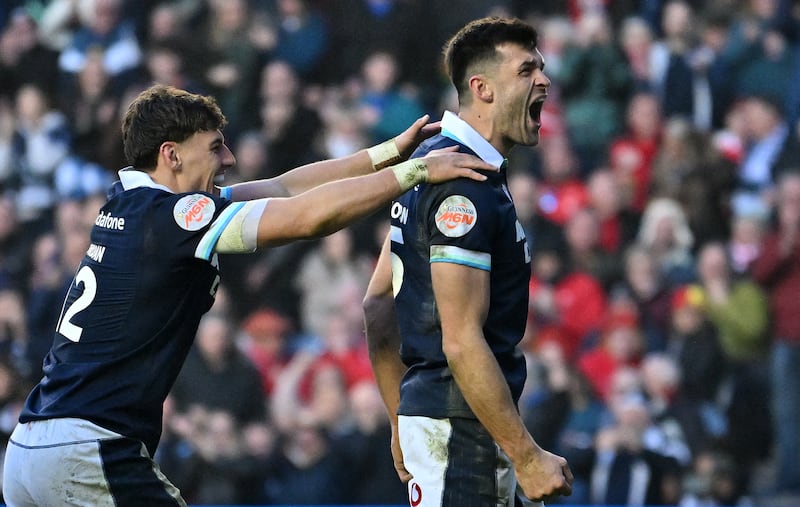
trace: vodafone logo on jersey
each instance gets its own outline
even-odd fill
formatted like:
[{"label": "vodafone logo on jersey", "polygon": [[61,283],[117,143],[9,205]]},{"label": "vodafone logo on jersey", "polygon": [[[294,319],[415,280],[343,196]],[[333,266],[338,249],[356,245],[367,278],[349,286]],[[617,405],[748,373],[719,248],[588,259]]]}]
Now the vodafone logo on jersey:
[{"label": "vodafone logo on jersey", "polygon": [[422,491],[421,486],[417,483],[412,481],[409,485],[409,501],[411,506],[415,507],[419,506],[422,502]]},{"label": "vodafone logo on jersey", "polygon": [[454,195],[446,198],[440,205],[436,213],[435,221],[437,227],[441,233],[448,237],[459,237],[463,236],[471,230],[475,225],[477,221],[477,211],[475,206],[468,198],[458,195]]},{"label": "vodafone logo on jersey", "polygon": [[200,194],[193,194],[185,196],[178,200],[173,209],[173,214],[177,224],[182,228],[186,230],[193,231],[199,230],[210,222],[214,216],[215,208],[215,203],[210,197]]}]

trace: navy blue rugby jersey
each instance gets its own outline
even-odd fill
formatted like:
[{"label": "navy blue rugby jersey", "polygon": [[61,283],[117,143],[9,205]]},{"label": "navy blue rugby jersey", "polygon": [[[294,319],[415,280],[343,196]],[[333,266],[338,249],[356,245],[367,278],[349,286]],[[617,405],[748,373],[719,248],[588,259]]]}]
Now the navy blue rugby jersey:
[{"label": "navy blue rugby jersey", "polygon": [[145,172],[123,170],[105,205],[101,208],[91,232],[91,244],[79,267],[66,297],[50,351],[44,361],[44,376],[28,397],[19,421],[69,417],[82,418],[121,434],[144,442],[152,456],[160,437],[163,402],[179,372],[194,338],[201,318],[211,307],[220,278],[214,247],[226,220],[241,204],[201,192],[177,194],[153,182]]},{"label": "navy blue rugby jersey", "polygon": [[[515,402],[519,399],[526,377],[525,358],[517,347],[525,330],[528,308],[528,287],[530,276],[530,252],[507,187],[505,169],[483,182],[459,179],[438,185],[420,185],[404,194],[391,205],[391,244],[396,313],[402,338],[401,357],[409,369],[401,382],[401,398],[398,414],[434,417],[474,417],[453,378],[443,353],[440,323],[433,295],[430,268],[431,262],[452,262],[490,271],[490,305],[483,332],[505,376]],[[413,156],[421,156],[431,150],[459,144],[461,152],[476,153],[464,144],[448,137],[446,132],[424,143]],[[492,148],[499,159],[485,161],[499,166],[503,158]],[[443,121],[443,133],[447,123]]]}]

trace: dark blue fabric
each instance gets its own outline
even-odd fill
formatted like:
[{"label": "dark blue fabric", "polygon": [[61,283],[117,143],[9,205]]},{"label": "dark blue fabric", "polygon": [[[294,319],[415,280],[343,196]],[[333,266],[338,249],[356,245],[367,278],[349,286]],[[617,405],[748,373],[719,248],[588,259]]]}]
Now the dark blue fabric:
[{"label": "dark blue fabric", "polygon": [[143,506],[154,507],[172,507],[180,505],[178,501],[167,493],[164,482],[159,478],[154,469],[154,465],[151,459],[141,454],[141,442],[129,439],[100,440],[100,453],[104,470],[116,507],[139,507]]},{"label": "dark blue fabric", "polygon": [[[21,422],[62,417],[81,418],[145,443],[150,454],[154,454],[162,426],[162,404],[184,362],[202,315],[210,309],[219,280],[219,271],[214,263],[195,257],[195,249],[211,224],[191,230],[176,208],[178,201],[189,196],[146,187],[116,193],[103,207],[91,234],[92,246],[84,257],[66,297],[59,326],[62,331],[65,322],[82,330],[78,340],[56,331],[52,347],[44,361],[44,377],[29,396],[20,418]],[[198,215],[213,210],[215,219],[230,201],[198,192],[194,198],[208,197]],[[124,226],[102,226],[109,215],[115,220],[124,219]],[[94,296],[87,296],[87,286],[96,290]]]},{"label": "dark blue fabric", "polygon": [[[398,198],[392,206],[392,226],[401,230],[403,242],[392,241],[392,253],[402,262],[404,275],[395,303],[402,340],[401,355],[409,369],[402,382],[399,414],[437,418],[456,417],[474,418],[449,369],[442,348],[440,322],[433,295],[429,260],[431,245],[453,246],[476,252],[491,254],[490,289],[490,305],[483,331],[488,344],[497,359],[515,401],[519,399],[526,376],[525,358],[516,347],[523,335],[526,324],[530,270],[529,250],[513,204],[506,191],[506,173],[502,172],[490,174],[487,182],[459,179],[438,185],[421,185]],[[452,237],[445,236],[436,226],[436,214],[440,204],[450,196],[463,196],[471,201],[475,209],[475,224],[465,234]],[[422,156],[429,151],[457,144],[452,139],[439,135],[424,143],[414,156]],[[463,144],[460,151],[471,153]]]},{"label": "dark blue fabric", "polygon": [[497,505],[498,494],[496,481],[498,462],[497,448],[492,438],[479,422],[469,419],[451,418],[452,431],[448,446],[448,464],[445,476],[442,503],[442,507],[480,507]]}]

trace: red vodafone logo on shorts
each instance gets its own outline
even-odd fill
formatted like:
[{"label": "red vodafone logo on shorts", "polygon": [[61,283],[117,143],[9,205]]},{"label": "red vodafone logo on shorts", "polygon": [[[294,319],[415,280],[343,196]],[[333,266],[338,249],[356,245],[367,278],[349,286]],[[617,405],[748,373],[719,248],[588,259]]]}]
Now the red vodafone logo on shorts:
[{"label": "red vodafone logo on shorts", "polygon": [[421,486],[417,483],[412,481],[409,486],[409,499],[411,507],[416,507],[420,505],[422,501],[422,491]]}]

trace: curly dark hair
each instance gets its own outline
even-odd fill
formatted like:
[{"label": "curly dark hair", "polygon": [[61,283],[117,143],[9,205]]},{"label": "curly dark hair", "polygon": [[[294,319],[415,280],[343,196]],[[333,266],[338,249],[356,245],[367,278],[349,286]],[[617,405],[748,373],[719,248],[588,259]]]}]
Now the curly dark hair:
[{"label": "curly dark hair", "polygon": [[130,104],[121,125],[125,159],[129,164],[141,170],[152,170],[156,166],[159,148],[164,141],[182,142],[197,132],[220,130],[227,124],[227,120],[213,97],[196,94],[170,86],[160,85],[153,85],[139,94]]},{"label": "curly dark hair", "polygon": [[444,46],[444,63],[447,72],[458,93],[459,99],[462,99],[469,86],[467,80],[468,76],[475,73],[469,70],[481,64],[493,61],[497,56],[497,46],[507,43],[514,43],[526,48],[535,49],[538,42],[538,34],[535,28],[517,18],[503,18],[492,16],[471,21],[459,30]]}]

